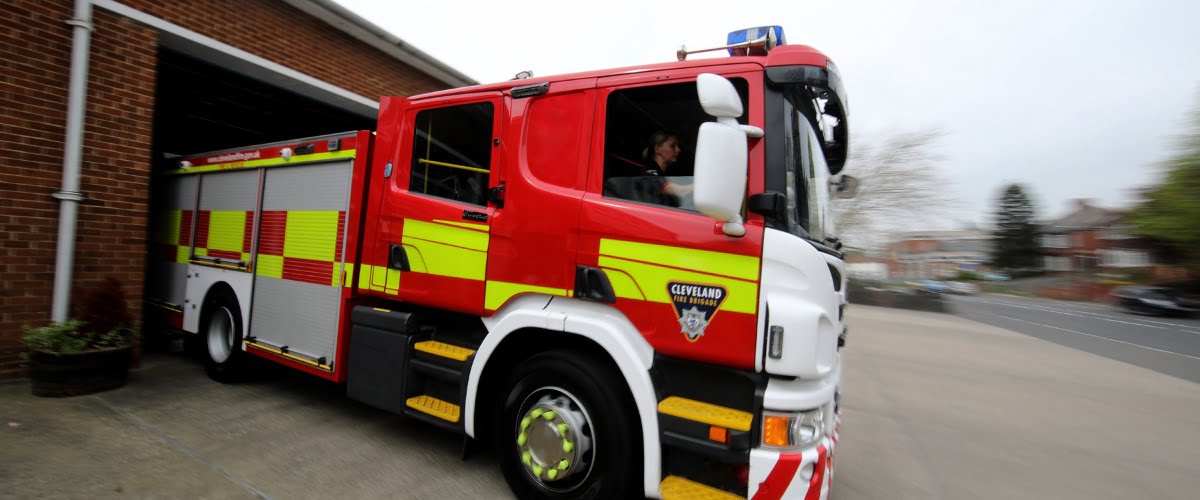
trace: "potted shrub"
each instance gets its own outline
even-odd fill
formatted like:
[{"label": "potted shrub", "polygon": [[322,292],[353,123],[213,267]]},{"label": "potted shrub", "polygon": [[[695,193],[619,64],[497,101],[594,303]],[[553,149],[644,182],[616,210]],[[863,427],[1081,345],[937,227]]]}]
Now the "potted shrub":
[{"label": "potted shrub", "polygon": [[80,303],[76,319],[34,328],[25,327],[24,343],[30,350],[28,359],[33,394],[37,396],[59,397],[94,393],[124,386],[130,364],[134,337],[131,318],[122,286],[115,278],[108,278],[97,287],[89,291]]}]

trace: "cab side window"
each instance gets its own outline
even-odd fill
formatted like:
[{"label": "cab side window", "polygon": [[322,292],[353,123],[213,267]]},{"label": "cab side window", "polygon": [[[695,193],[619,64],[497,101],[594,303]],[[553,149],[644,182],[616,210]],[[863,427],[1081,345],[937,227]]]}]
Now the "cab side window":
[{"label": "cab side window", "polygon": [[[613,92],[607,97],[606,112],[603,196],[607,197],[695,211],[691,196],[695,142],[701,123],[716,120],[705,113],[699,102],[695,83],[689,82],[622,89]],[[744,113],[737,121],[748,124],[748,82],[743,78],[730,78],[742,98]]]},{"label": "cab side window", "polygon": [[479,206],[486,206],[491,167],[490,163],[492,147],[494,110],[491,102],[481,102],[442,108],[422,110],[417,113],[413,141],[410,183],[409,192],[426,194]]}]

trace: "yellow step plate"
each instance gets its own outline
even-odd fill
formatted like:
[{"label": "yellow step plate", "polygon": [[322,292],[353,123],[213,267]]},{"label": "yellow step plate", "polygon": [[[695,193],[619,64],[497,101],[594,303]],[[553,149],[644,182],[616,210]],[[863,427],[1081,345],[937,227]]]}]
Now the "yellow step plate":
[{"label": "yellow step plate", "polygon": [[406,406],[441,419],[456,423],[460,420],[460,406],[426,395],[422,395],[417,397],[409,398],[406,402]]},{"label": "yellow step plate", "polygon": [[658,406],[658,412],[665,414],[707,424],[719,426],[740,431],[749,431],[753,420],[753,415],[747,412],[712,404],[675,396],[671,396],[660,402]]},{"label": "yellow step plate", "polygon": [[419,351],[442,357],[459,361],[466,361],[475,351],[471,349],[461,347],[435,341],[423,341],[415,344],[414,348]]},{"label": "yellow step plate", "polygon": [[744,497],[715,488],[677,476],[672,475],[663,480],[660,484],[660,493],[663,500],[685,499],[692,500],[743,500]]}]

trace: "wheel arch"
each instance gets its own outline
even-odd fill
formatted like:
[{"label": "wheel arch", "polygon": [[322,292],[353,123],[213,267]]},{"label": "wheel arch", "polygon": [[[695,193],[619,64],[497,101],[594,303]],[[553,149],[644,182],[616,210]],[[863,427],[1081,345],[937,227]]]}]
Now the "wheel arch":
[{"label": "wheel arch", "polygon": [[661,475],[661,456],[657,415],[657,399],[649,370],[653,361],[653,350],[629,320],[618,311],[607,305],[560,297],[525,296],[511,302],[495,315],[484,320],[489,332],[477,351],[469,373],[464,408],[464,430],[472,437],[480,435],[481,428],[476,423],[489,417],[488,412],[508,371],[522,360],[537,353],[557,349],[569,349],[586,354],[609,366],[623,379],[625,390],[637,409],[642,437],[644,464],[643,490],[647,496],[656,496]]}]

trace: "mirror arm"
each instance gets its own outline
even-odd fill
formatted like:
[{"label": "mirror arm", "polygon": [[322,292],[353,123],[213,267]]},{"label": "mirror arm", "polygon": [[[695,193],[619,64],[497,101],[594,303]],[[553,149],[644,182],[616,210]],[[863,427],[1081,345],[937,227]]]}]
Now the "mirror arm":
[{"label": "mirror arm", "polygon": [[745,235],[746,231],[742,219],[740,215],[735,215],[722,224],[722,232],[728,236],[741,237]]}]

